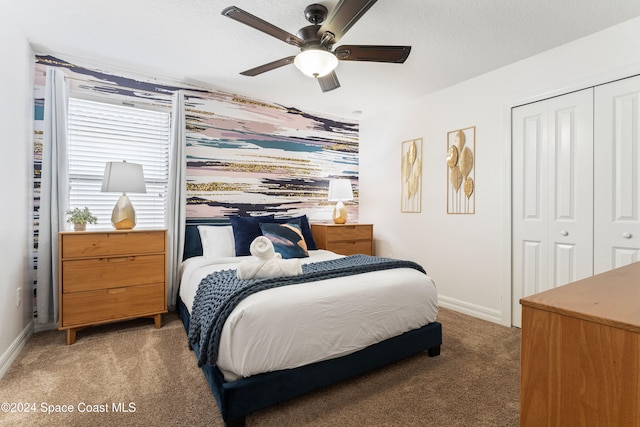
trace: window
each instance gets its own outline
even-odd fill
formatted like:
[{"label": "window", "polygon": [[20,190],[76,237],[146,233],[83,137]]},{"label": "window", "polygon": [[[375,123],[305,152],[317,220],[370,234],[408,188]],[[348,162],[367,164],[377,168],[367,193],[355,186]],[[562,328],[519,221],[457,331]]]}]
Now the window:
[{"label": "window", "polygon": [[104,228],[111,224],[111,212],[120,195],[116,193],[101,193],[101,187],[106,161],[125,161],[142,165],[145,178],[147,194],[127,193],[136,211],[137,227],[165,227],[169,160],[170,126],[170,113],[161,111],[112,104],[70,97],[68,112],[69,176],[69,194],[70,208],[87,206],[98,219],[98,228]]}]

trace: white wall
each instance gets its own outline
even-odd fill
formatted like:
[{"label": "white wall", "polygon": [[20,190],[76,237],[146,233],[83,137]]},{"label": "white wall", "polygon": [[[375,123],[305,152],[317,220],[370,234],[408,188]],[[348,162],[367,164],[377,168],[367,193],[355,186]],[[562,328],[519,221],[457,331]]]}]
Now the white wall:
[{"label": "white wall", "polygon": [[[620,25],[427,96],[399,106],[387,113],[362,119],[360,127],[360,222],[373,222],[377,255],[410,259],[421,263],[435,280],[439,293],[441,305],[507,325],[511,324],[510,287],[510,107],[527,102],[631,75],[640,73],[640,17]],[[472,215],[446,215],[447,167],[446,162],[447,132],[476,125],[475,171],[476,197],[476,213]],[[423,137],[423,197],[421,213],[400,213],[400,150],[402,141]]]},{"label": "white wall", "polygon": [[[31,294],[29,249],[31,244],[32,217],[30,208],[32,195],[31,184],[32,147],[33,135],[33,54],[21,31],[10,20],[11,14],[4,13],[0,20],[0,53],[2,57],[2,65],[0,69],[0,80],[3,84],[0,99],[0,195],[2,199],[0,221],[0,376],[1,378],[32,331],[32,301]],[[18,287],[22,289],[20,306],[16,307]]]}]

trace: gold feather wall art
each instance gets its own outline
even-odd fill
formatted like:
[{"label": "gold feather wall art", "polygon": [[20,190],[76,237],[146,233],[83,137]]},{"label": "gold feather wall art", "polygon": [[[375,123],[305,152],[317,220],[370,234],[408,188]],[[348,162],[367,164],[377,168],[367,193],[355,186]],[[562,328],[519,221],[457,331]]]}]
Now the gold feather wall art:
[{"label": "gold feather wall art", "polygon": [[475,126],[448,132],[447,138],[447,213],[452,214],[471,214],[475,213],[475,135],[476,131]]},{"label": "gold feather wall art", "polygon": [[415,139],[402,142],[401,165],[401,212],[421,212],[422,174],[422,139]]}]

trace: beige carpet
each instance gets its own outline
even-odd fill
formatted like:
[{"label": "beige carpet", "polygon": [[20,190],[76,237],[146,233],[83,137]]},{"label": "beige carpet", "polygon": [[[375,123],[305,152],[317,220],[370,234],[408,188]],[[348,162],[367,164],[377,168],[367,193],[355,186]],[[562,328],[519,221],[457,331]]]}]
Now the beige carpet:
[{"label": "beige carpet", "polygon": [[[142,319],[90,328],[79,332],[77,342],[67,347],[65,332],[51,331],[34,334],[19,357],[0,382],[0,402],[15,402],[14,409],[28,408],[36,412],[18,413],[0,412],[0,426],[223,426],[213,397],[192,353],[188,350],[184,328],[174,313],[163,317],[163,328],[155,329],[150,319]],[[438,317],[443,326],[442,354],[434,359],[422,354],[374,372],[248,416],[247,426],[491,426],[517,426],[519,414],[519,365],[520,331],[486,322],[442,308]],[[50,405],[70,405],[74,413],[59,412],[64,408],[52,406],[53,413],[42,412]],[[115,404],[130,411],[117,413],[112,410]],[[105,410],[110,412],[78,412],[86,409]]]}]

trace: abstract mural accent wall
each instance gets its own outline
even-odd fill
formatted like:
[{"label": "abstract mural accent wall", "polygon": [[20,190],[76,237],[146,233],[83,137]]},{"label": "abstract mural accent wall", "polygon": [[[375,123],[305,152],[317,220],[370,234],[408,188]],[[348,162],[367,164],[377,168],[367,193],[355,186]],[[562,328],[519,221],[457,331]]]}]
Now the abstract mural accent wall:
[{"label": "abstract mural accent wall", "polygon": [[[250,214],[273,213],[286,216],[307,214],[311,220],[327,220],[331,218],[332,205],[326,201],[329,179],[338,177],[350,179],[357,195],[358,173],[358,124],[313,115],[294,109],[222,93],[187,93],[186,99],[187,147],[187,218],[223,218],[231,214]],[[357,221],[357,205],[353,204],[349,215]]]},{"label": "abstract mural accent wall", "polygon": [[42,112],[44,104],[44,78],[47,66],[63,68],[72,93],[124,102],[143,103],[170,109],[173,92],[183,89],[186,95],[187,218],[214,218],[223,221],[229,214],[249,214],[272,213],[282,216],[307,214],[312,221],[330,221],[332,205],[326,200],[329,180],[334,177],[351,179],[355,200],[348,204],[349,216],[355,222],[358,217],[358,162],[359,132],[358,123],[309,113],[293,108],[218,91],[211,91],[191,87],[163,84],[150,78],[144,79],[119,76],[105,72],[80,66],[52,56],[38,55],[36,59],[35,88],[35,120],[34,175],[36,198],[36,227],[42,142]]}]

